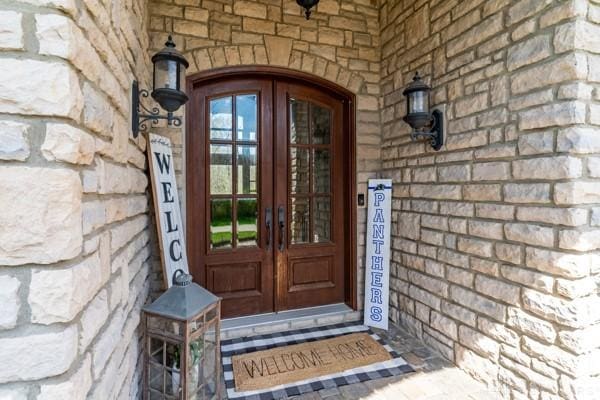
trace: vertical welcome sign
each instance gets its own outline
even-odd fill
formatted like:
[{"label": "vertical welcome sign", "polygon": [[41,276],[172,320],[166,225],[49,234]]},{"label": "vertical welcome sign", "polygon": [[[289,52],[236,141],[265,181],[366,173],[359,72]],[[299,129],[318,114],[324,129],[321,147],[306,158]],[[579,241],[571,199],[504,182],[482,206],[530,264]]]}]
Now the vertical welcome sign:
[{"label": "vertical welcome sign", "polygon": [[392,194],[392,179],[370,179],[368,183],[368,210],[366,246],[365,291],[364,324],[370,326],[388,330],[388,326],[390,249],[391,206]]},{"label": "vertical welcome sign", "polygon": [[174,164],[170,139],[154,134],[148,134],[148,154],[151,176],[156,218],[163,269],[163,275],[167,288],[172,287],[172,278],[175,271],[179,268],[189,274],[178,193],[175,178]]}]

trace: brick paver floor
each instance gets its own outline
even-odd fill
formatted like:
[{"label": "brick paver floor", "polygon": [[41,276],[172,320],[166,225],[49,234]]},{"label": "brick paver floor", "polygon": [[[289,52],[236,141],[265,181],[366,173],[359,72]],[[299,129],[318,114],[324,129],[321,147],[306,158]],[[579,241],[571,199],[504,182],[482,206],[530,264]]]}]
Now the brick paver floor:
[{"label": "brick paver floor", "polygon": [[500,400],[499,395],[486,389],[484,385],[478,382],[430,349],[421,341],[400,327],[390,325],[389,332],[375,330],[381,337],[385,337],[388,343],[396,350],[416,369],[414,373],[355,384],[306,394],[293,398],[297,400],[355,400],[359,399],[370,400]]},{"label": "brick paver floor", "polygon": [[389,332],[374,330],[382,337],[414,367],[416,372],[399,376],[364,382],[305,394],[292,399],[297,400],[356,400],[360,399],[369,400],[500,400],[500,395],[486,389],[484,385],[478,382],[430,349],[421,341],[400,327],[390,325]]}]

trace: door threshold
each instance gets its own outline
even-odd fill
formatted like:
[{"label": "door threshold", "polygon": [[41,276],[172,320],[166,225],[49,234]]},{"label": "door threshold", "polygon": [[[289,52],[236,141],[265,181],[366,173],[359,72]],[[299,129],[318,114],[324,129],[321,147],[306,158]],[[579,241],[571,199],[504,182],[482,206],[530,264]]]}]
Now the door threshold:
[{"label": "door threshold", "polygon": [[344,322],[356,321],[360,319],[362,315],[360,312],[353,310],[344,303],[335,304],[263,314],[226,319],[222,321],[221,330],[221,335],[222,339],[230,339],[240,337],[272,333],[294,329],[298,329],[328,325]]}]

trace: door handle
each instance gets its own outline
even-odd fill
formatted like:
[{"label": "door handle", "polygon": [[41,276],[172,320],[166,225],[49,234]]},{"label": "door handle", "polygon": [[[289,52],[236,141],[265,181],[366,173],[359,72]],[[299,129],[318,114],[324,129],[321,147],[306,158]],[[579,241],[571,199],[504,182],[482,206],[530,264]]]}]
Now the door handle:
[{"label": "door handle", "polygon": [[279,251],[283,251],[284,249],[285,235],[285,214],[284,209],[282,205],[281,204],[278,208],[278,214],[279,236]]},{"label": "door handle", "polygon": [[266,233],[267,237],[266,238],[267,251],[271,249],[272,223],[272,209],[268,206],[265,211],[265,215]]}]

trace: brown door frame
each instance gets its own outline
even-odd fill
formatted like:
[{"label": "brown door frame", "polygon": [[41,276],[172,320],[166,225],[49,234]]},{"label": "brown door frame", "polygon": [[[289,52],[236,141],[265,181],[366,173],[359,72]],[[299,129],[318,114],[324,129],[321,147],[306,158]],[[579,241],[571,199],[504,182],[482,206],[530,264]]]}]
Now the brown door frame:
[{"label": "brown door frame", "polygon": [[[345,146],[346,155],[345,170],[349,172],[348,184],[345,188],[344,200],[346,208],[350,210],[349,217],[345,222],[347,231],[349,235],[346,245],[345,253],[349,257],[344,271],[345,303],[353,309],[358,309],[357,288],[357,209],[355,201],[356,197],[356,141],[355,118],[355,95],[350,91],[332,82],[314,75],[284,68],[269,66],[238,66],[213,69],[192,74],[186,78],[187,93],[194,93],[195,87],[220,81],[226,81],[230,78],[269,78],[294,82],[307,83],[331,94],[342,100],[344,112],[343,118],[344,130],[347,134]],[[187,248],[191,271],[195,272],[194,261],[203,255],[199,254],[199,246],[193,245],[198,230],[186,223]],[[198,131],[198,118],[192,118],[192,113],[186,112],[186,132],[185,137],[186,149],[191,147],[195,143],[190,132]],[[197,164],[199,160],[192,159],[187,153],[185,158],[186,168],[186,185],[187,175]],[[192,195],[195,190],[186,190],[186,215],[190,215],[190,206],[194,201]],[[200,271],[196,271],[195,276],[203,276]]]}]

